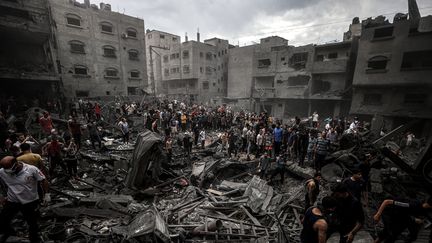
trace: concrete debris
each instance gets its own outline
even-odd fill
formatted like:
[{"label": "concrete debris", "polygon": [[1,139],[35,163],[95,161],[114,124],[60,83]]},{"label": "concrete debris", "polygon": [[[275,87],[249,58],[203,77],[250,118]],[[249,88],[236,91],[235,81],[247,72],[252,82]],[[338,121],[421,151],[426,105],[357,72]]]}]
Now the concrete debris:
[{"label": "concrete debris", "polygon": [[[227,143],[230,143],[222,132],[209,129],[204,146],[198,144],[186,149],[184,145],[191,141],[181,132],[167,150],[167,136],[145,129],[135,129],[135,126],[142,126],[142,116],[133,119],[133,132],[129,142],[122,142],[120,132],[107,122],[101,124],[101,130],[105,130],[100,149],[92,148],[91,143],[84,144],[78,153],[79,171],[77,177],[66,176],[67,170],[56,168],[56,176],[50,178],[52,201],[41,210],[44,223],[41,227],[43,239],[62,242],[200,242],[299,242],[305,203],[305,182],[314,176],[315,171],[309,159],[303,164],[299,163],[298,155],[291,149],[286,157],[283,174],[289,175],[282,184],[278,172],[280,168],[269,151],[269,165],[264,174],[260,171],[263,158],[250,146],[227,156]],[[330,188],[336,183],[342,181],[368,161],[368,206],[369,211],[376,210],[379,203],[388,196],[407,196],[411,190],[420,191],[417,185],[432,185],[422,178],[415,166],[421,164],[430,152],[430,143],[418,141],[404,147],[405,142],[396,142],[390,137],[403,130],[397,129],[388,136],[372,140],[368,129],[355,133],[343,134],[337,142],[333,143],[322,164],[321,173],[323,179],[318,200],[331,193]],[[376,228],[366,224],[354,242],[372,242],[371,235],[376,236]],[[383,19],[371,20],[370,25],[382,24]],[[55,123],[59,126],[65,123],[60,119]],[[31,114],[37,113],[39,109],[32,109]],[[334,242],[335,234],[327,242]],[[243,145],[231,143],[232,147]],[[310,131],[318,132],[314,127]],[[427,191],[420,190],[426,195]]]}]

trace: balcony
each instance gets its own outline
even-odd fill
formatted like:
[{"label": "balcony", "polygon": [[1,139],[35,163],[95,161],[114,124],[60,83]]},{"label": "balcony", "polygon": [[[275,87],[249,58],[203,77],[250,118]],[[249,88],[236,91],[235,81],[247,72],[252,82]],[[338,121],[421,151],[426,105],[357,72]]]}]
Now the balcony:
[{"label": "balcony", "polygon": [[313,66],[312,73],[342,73],[347,71],[347,67],[348,59],[329,59],[331,60],[321,61],[314,61]]},{"label": "balcony", "polygon": [[252,94],[254,98],[275,98],[275,88],[257,88],[257,87],[253,90],[253,94]]}]

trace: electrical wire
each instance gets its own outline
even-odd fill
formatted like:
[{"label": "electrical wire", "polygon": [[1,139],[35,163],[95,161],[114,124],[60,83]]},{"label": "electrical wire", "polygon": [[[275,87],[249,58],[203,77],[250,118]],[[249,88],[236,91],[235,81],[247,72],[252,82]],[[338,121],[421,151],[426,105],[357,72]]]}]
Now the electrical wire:
[{"label": "electrical wire", "polygon": [[[240,39],[250,37],[264,36],[283,32],[291,30],[303,29],[320,27],[325,26],[339,24],[346,24],[349,22],[351,22],[352,18],[344,18],[342,19],[338,19],[338,21],[325,23],[309,25],[293,25],[285,27],[280,29],[269,31],[262,32],[254,34],[233,37],[232,39]],[[397,12],[386,13],[377,15],[387,16],[396,14],[401,12],[403,11],[395,11]],[[432,9],[432,6],[428,7],[420,8],[418,9],[421,10]],[[370,17],[370,16],[365,17],[363,16],[364,17],[359,17],[359,19],[364,19]]]}]

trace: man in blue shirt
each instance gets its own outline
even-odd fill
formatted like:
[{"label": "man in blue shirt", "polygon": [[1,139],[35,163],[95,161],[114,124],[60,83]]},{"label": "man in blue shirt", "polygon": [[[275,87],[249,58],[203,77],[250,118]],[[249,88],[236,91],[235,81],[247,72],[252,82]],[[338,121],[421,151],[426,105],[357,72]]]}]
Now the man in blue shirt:
[{"label": "man in blue shirt", "polygon": [[273,131],[273,145],[275,153],[275,156],[279,155],[282,142],[283,134],[283,129],[280,127],[280,123],[278,123],[276,127]]}]

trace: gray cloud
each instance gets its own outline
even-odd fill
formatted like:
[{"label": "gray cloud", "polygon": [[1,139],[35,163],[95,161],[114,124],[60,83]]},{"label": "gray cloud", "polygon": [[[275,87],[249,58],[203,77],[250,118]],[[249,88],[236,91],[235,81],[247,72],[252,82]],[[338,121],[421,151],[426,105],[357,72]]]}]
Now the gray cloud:
[{"label": "gray cloud", "polygon": [[[113,10],[123,12],[130,15],[144,18],[147,29],[156,29],[176,34],[183,37],[186,31],[193,40],[198,26],[203,38],[219,37],[228,39],[232,44],[249,44],[253,41],[259,41],[259,38],[271,35],[278,35],[288,39],[290,43],[298,45],[303,44],[341,40],[343,32],[347,30],[352,18],[357,16],[363,19],[370,16],[376,16],[380,14],[390,14],[387,16],[391,21],[395,12],[407,12],[407,0],[364,0],[360,1],[356,0],[155,0],[151,1],[135,0],[103,0],[112,5]],[[422,15],[432,14],[432,5],[429,0],[417,0]]]}]

